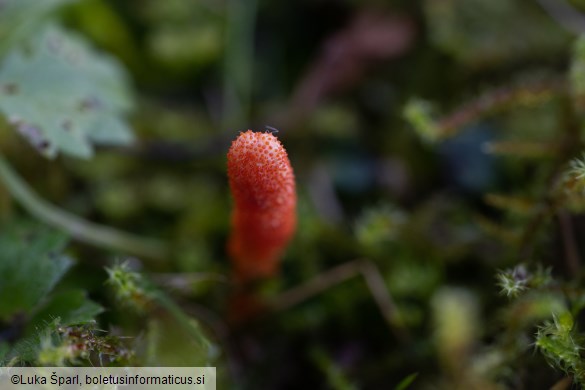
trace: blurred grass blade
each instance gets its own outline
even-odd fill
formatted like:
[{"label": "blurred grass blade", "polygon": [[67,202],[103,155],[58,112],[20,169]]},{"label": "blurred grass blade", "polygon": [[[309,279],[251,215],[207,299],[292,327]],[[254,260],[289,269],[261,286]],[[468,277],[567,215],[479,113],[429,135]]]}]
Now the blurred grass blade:
[{"label": "blurred grass blade", "polygon": [[48,224],[63,230],[77,240],[94,245],[115,250],[149,259],[164,259],[167,255],[168,249],[165,244],[157,240],[141,237],[87,221],[77,216],[60,209],[41,198],[15,173],[4,157],[0,153],[0,179],[13,197],[17,201],[32,215]]},{"label": "blurred grass blade", "polygon": [[418,373],[413,373],[402,380],[394,389],[395,390],[405,390],[410,387],[410,386],[415,380],[418,376]]}]

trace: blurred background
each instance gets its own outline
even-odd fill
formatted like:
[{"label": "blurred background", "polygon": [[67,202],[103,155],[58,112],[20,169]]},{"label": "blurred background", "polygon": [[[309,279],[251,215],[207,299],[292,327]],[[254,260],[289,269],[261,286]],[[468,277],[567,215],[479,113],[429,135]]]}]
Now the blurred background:
[{"label": "blurred background", "polygon": [[[165,291],[187,315],[196,319],[202,332],[218,348],[212,360],[192,345],[166,312],[157,309],[135,312],[124,309],[105,285],[107,266],[124,255],[74,242],[68,251],[78,260],[58,288],[81,287],[106,309],[98,318],[99,328],[129,338],[140,364],[185,366],[205,363],[218,366],[221,388],[256,389],[392,389],[507,389],[569,388],[583,373],[578,351],[575,363],[537,350],[537,330],[557,320],[551,315],[570,310],[577,325],[584,294],[567,294],[566,286],[578,287],[584,227],[582,191],[563,199],[556,190],[570,159],[582,153],[581,93],[585,91],[585,46],[578,37],[585,29],[582,1],[520,0],[428,0],[424,1],[340,0],[265,1],[261,0],[87,0],[64,2],[49,18],[58,18],[65,30],[84,37],[97,52],[110,53],[128,84],[133,106],[126,118],[136,140],[128,145],[97,147],[91,160],[62,153],[51,161],[31,149],[31,133],[18,128],[28,141],[9,130],[16,123],[6,115],[0,126],[0,148],[17,172],[45,199],[86,219],[170,243],[170,253],[162,262],[132,257],[129,264]],[[266,125],[276,128],[296,172],[299,228],[282,261],[280,275],[260,286],[257,293],[273,306],[258,316],[238,323],[229,319],[230,266],[225,249],[232,205],[226,175],[226,154],[232,140],[245,129],[264,131]],[[0,192],[0,216],[5,222],[24,213],[5,189]],[[530,291],[513,300],[501,293],[509,282]]]}]

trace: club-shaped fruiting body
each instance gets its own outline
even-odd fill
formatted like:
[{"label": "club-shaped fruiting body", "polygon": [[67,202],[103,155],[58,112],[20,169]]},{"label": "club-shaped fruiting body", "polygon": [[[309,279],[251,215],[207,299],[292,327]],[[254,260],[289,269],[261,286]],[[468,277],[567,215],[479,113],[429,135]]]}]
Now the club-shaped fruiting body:
[{"label": "club-shaped fruiting body", "polygon": [[229,182],[234,202],[232,217],[232,229],[228,244],[228,251],[234,266],[234,273],[237,279],[245,281],[272,276],[278,272],[279,260],[292,236],[296,226],[296,198],[294,174],[285,149],[273,134],[266,132],[254,132],[249,130],[240,134],[230,147],[228,154],[228,172]]}]

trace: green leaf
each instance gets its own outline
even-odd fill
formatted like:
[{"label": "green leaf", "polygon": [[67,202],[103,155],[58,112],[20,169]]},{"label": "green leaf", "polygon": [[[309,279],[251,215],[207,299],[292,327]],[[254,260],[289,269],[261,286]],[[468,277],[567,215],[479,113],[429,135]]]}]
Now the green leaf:
[{"label": "green leaf", "polygon": [[395,390],[406,390],[414,381],[417,378],[418,374],[419,373],[413,373],[402,380],[395,388]]},{"label": "green leaf", "polygon": [[146,349],[145,364],[151,366],[169,366],[184,365],[199,366],[214,365],[216,358],[210,358],[209,349],[192,338],[191,332],[182,326],[177,326],[177,322],[173,318],[163,315],[159,317],[149,319],[145,336]]},{"label": "green leaf", "polygon": [[93,51],[83,38],[54,25],[47,25],[27,43],[13,48],[0,65],[0,109],[20,134],[24,137],[44,156],[53,158],[60,152],[87,159],[93,155],[93,144],[109,144],[118,145],[127,144],[133,140],[131,131],[122,117],[132,106],[126,75],[118,63],[110,57]]},{"label": "green leaf", "polygon": [[79,0],[45,0],[41,1],[35,0],[0,0],[0,55],[13,45],[30,36],[36,31],[41,23],[55,11],[64,5],[78,1]]},{"label": "green leaf", "polygon": [[60,233],[41,227],[28,225],[5,226],[0,235],[0,295],[0,320],[7,319],[20,312],[30,312],[52,289],[71,265],[72,261],[61,253],[66,241],[66,237]]},{"label": "green leaf", "polygon": [[29,330],[41,329],[58,318],[59,325],[66,326],[88,323],[94,320],[97,315],[103,312],[103,308],[96,303],[88,299],[85,291],[79,290],[67,290],[53,296],[35,312],[28,325]]}]

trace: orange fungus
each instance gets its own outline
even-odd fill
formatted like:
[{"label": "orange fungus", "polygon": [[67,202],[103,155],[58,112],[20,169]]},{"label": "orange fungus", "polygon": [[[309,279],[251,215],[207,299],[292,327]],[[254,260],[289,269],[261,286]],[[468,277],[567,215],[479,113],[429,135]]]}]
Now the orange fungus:
[{"label": "orange fungus", "polygon": [[294,174],[285,149],[273,134],[248,130],[240,135],[233,141],[228,153],[228,170],[229,184],[233,195],[235,207],[232,214],[232,229],[228,244],[228,251],[233,263],[236,278],[243,281],[272,276],[277,273],[279,260],[296,227],[296,198]]}]

